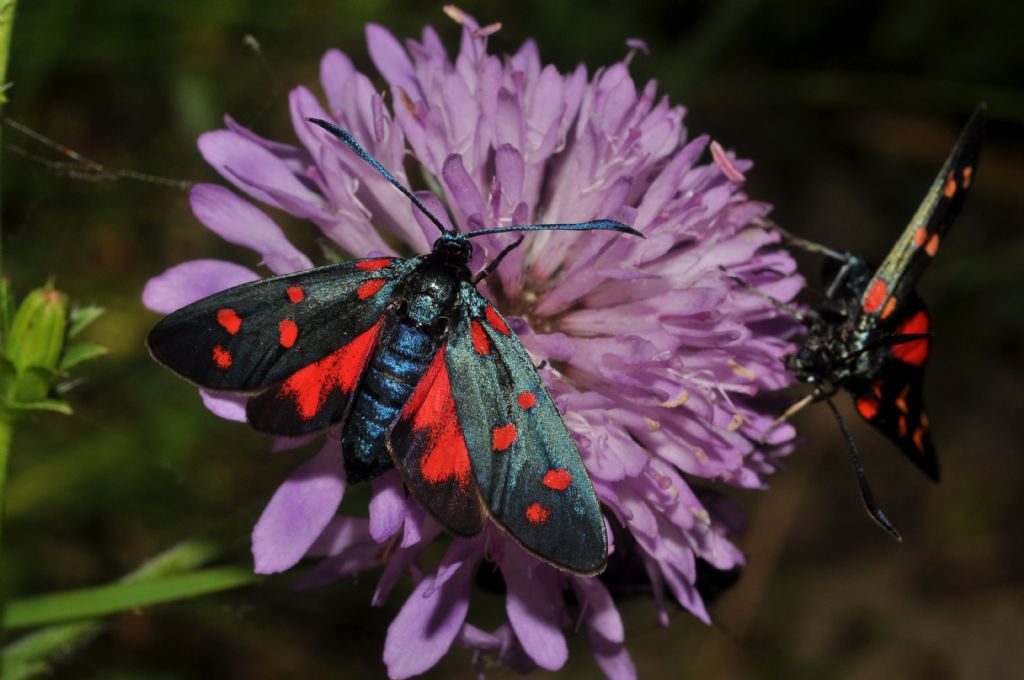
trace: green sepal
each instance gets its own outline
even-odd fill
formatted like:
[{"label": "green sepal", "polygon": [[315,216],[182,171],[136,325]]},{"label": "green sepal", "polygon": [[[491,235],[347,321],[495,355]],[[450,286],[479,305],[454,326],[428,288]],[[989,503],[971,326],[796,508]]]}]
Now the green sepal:
[{"label": "green sepal", "polygon": [[97,306],[90,306],[80,307],[76,306],[71,309],[69,317],[68,339],[76,337],[83,330],[90,325],[96,320],[105,312],[104,308]]},{"label": "green sepal", "polygon": [[105,355],[109,353],[109,349],[104,346],[94,343],[83,342],[70,345],[66,350],[61,360],[59,367],[60,372],[64,372],[79,364]]},{"label": "green sepal", "polygon": [[37,366],[29,366],[17,372],[14,384],[10,396],[9,403],[13,404],[20,403],[32,403],[44,400],[51,394],[52,387],[58,376],[56,370]]}]

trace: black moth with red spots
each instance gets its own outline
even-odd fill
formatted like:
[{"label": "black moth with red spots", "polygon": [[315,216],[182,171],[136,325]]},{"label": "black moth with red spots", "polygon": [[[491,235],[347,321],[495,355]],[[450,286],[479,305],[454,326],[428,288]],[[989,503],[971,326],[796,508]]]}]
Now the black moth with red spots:
[{"label": "black moth with red spots", "polygon": [[522,238],[507,247],[475,277],[469,270],[473,237],[488,233],[548,230],[602,230],[641,235],[626,225],[608,220],[571,224],[513,226],[463,233],[448,231],[422,204],[346,132],[325,121],[310,120],[337,137],[406,195],[442,232],[428,255],[406,259],[389,257],[357,260],[244,284],[196,302],[167,316],[151,331],[147,343],[153,356],[178,374],[207,389],[248,394],[246,417],[254,429],[280,435],[300,435],[339,425],[348,481],[364,481],[397,466],[410,493],[451,532],[464,537],[479,534],[490,518],[528,551],[561,569],[586,576],[603,570],[607,560],[607,531],[594,489],[572,438],[531,359],[501,314],[476,290],[476,282],[490,273]]},{"label": "black moth with red spots", "polygon": [[[825,305],[801,316],[808,328],[799,350],[787,358],[788,367],[800,380],[814,386],[814,392],[785,415],[792,415],[801,405],[823,399],[835,410],[830,397],[843,388],[852,395],[857,411],[865,420],[892,440],[913,463],[933,480],[939,481],[939,468],[922,394],[923,373],[930,349],[930,319],[924,304],[913,289],[939,248],[976,177],[986,117],[985,105],[978,106],[915,214],[883,262],[877,269],[857,256],[811,245],[809,249],[828,255],[825,272]],[[862,494],[871,515],[893,535],[899,536],[875,504],[867,488],[853,442],[840,419],[858,472]],[[806,242],[793,238],[794,244],[807,246]]]}]

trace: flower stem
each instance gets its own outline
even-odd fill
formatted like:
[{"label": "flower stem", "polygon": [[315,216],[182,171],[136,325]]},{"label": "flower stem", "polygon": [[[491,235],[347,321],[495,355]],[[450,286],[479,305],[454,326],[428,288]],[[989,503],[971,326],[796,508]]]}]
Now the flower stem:
[{"label": "flower stem", "polygon": [[[7,70],[10,49],[12,29],[14,21],[17,0],[0,0],[0,113],[2,113],[3,106],[6,102]],[[2,258],[2,228],[0,228],[0,275],[3,271]],[[2,121],[0,121],[0,142],[2,142]],[[2,215],[2,197],[0,197],[0,215]],[[0,168],[0,178],[2,178],[2,168]]]},{"label": "flower stem", "polygon": [[[0,557],[2,557],[2,538],[5,503],[5,492],[7,477],[8,460],[13,429],[13,418],[7,410],[0,407]],[[0,590],[0,602],[4,594]]]}]

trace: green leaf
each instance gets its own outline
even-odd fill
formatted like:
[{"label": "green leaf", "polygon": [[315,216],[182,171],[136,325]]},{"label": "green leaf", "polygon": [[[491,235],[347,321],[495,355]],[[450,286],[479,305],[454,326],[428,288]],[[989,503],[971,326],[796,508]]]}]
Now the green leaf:
[{"label": "green leaf", "polygon": [[142,581],[123,582],[24,599],[8,601],[3,613],[2,629],[13,629],[67,622],[111,615],[134,609],[227,590],[251,584],[259,579],[250,568],[234,567],[222,567]]},{"label": "green leaf", "polygon": [[53,672],[57,663],[76,652],[102,632],[103,624],[93,621],[67,624],[45,628],[24,637],[5,647],[0,657],[0,669],[3,673],[4,680],[25,680]]},{"label": "green leaf", "polygon": [[73,338],[102,315],[105,311],[103,307],[94,306],[76,307],[72,308],[69,317],[68,339]]},{"label": "green leaf", "polygon": [[109,353],[109,349],[102,345],[94,343],[77,343],[70,346],[66,349],[59,365],[59,370],[64,372],[81,363],[90,360],[103,356]]},{"label": "green leaf", "polygon": [[67,415],[73,415],[73,410],[69,403],[60,399],[45,399],[27,402],[10,401],[5,404],[8,408],[18,410],[39,410],[55,412]]},{"label": "green leaf", "polygon": [[[104,631],[107,623],[102,618],[88,621],[53,625],[30,632],[0,649],[0,669],[4,680],[24,680],[52,671],[59,663],[79,650]],[[162,577],[193,569],[215,558],[225,550],[227,546],[236,543],[239,530],[252,524],[252,512],[240,514],[237,518],[209,535],[184,541],[155,556],[122,578],[122,582],[129,583]]]}]

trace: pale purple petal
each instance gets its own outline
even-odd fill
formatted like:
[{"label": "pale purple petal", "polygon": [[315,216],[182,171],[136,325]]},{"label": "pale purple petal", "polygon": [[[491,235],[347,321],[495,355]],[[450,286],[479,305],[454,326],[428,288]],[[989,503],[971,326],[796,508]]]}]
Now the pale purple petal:
[{"label": "pale purple petal", "polygon": [[200,388],[199,392],[205,407],[218,417],[237,422],[246,422],[246,404],[249,396],[229,393],[215,392]]},{"label": "pale purple petal", "polygon": [[281,229],[262,211],[224,187],[210,184],[195,185],[189,195],[193,212],[203,224],[229,242],[249,248],[260,254],[271,271],[279,275],[311,268],[312,262],[288,241]]},{"label": "pale purple petal", "polygon": [[283,571],[293,566],[300,560],[324,529],[338,508],[345,489],[345,477],[339,441],[329,438],[320,453],[298,468],[276,492],[263,512],[252,533],[252,548],[256,573],[267,574]]},{"label": "pale purple petal", "polygon": [[635,665],[627,649],[620,643],[612,643],[589,634],[591,649],[596,661],[604,674],[610,680],[633,680],[638,677]]},{"label": "pale purple petal", "polygon": [[295,436],[280,436],[275,438],[271,450],[273,452],[279,452],[292,450],[303,446],[317,439],[321,435],[318,433]]},{"label": "pale purple petal", "polygon": [[369,505],[370,521],[369,533],[377,543],[382,543],[395,534],[402,526],[406,518],[406,495],[400,476],[397,471],[392,471],[373,480],[373,494]]},{"label": "pale purple petal", "polygon": [[415,72],[407,54],[396,38],[386,29],[379,25],[370,23],[366,27],[366,35],[368,50],[376,68],[393,87],[402,89],[410,96],[418,99],[422,98]]},{"label": "pale purple petal", "polygon": [[189,261],[174,266],[148,281],[142,293],[142,299],[145,306],[155,312],[167,314],[213,294],[260,278],[256,273],[245,267],[224,261],[207,259]]},{"label": "pale purple petal", "polygon": [[573,578],[572,583],[583,611],[583,617],[588,628],[603,639],[613,643],[622,643],[625,636],[624,626],[620,615],[606,587],[598,578]]},{"label": "pale purple petal", "polygon": [[443,559],[438,571],[448,573],[448,578],[438,586],[438,575],[426,577],[411,594],[389,627],[384,649],[384,659],[390,678],[399,679],[411,677],[431,669],[448,650],[461,629],[469,607],[469,594],[476,562],[475,545],[467,541],[455,541]]},{"label": "pale purple petal", "polygon": [[[306,206],[306,210],[320,210],[324,205],[323,198],[312,191],[296,177],[286,164],[275,156],[272,152],[244,137],[228,130],[219,130],[201,135],[198,144],[201,154],[226,179],[243,191],[257,199],[276,207],[298,213],[298,205]],[[274,188],[272,192],[259,187]],[[285,197],[291,200],[286,206]]]},{"label": "pale purple petal", "polygon": [[320,81],[331,110],[332,117],[342,112],[346,101],[346,86],[356,73],[351,59],[339,50],[331,49],[324,54],[320,64]]},{"label": "pale purple petal", "polygon": [[557,582],[558,576],[551,569],[524,553],[517,547],[511,547],[500,565],[507,587],[506,609],[510,623],[525,651],[540,667],[550,670],[557,670],[563,666],[568,658],[568,649],[561,627],[562,602]]}]

